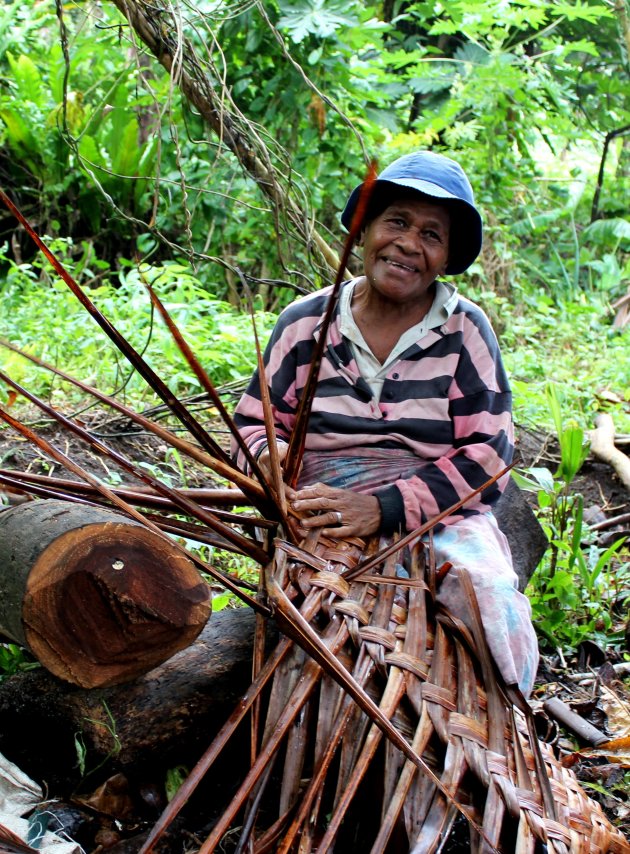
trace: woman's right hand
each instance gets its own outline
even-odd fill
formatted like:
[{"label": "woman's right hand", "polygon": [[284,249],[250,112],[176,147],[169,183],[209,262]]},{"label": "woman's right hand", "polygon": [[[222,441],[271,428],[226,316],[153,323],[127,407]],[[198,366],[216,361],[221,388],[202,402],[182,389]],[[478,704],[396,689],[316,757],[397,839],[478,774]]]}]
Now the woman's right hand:
[{"label": "woman's right hand", "polygon": [[[258,465],[268,481],[269,483],[273,482],[271,455],[268,445],[260,454],[257,460]],[[276,444],[279,461],[281,465],[287,454],[289,445],[284,442],[277,442]]]}]

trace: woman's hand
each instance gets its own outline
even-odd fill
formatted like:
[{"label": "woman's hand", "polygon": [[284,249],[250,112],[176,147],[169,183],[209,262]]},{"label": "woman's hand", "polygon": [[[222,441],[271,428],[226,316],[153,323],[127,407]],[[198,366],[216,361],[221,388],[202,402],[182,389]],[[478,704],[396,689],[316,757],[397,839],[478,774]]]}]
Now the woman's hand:
[{"label": "woman's hand", "polygon": [[[272,468],[270,451],[267,446],[260,454],[257,460],[258,465],[269,481],[272,482]],[[279,461],[281,465],[287,454],[289,446],[283,442],[277,442],[276,444]]]},{"label": "woman's hand", "polygon": [[286,489],[291,508],[300,516],[299,531],[303,536],[312,528],[323,528],[322,533],[330,537],[339,538],[354,536],[365,537],[377,532],[381,523],[380,505],[377,498],[371,495],[358,493],[354,491],[330,487],[320,482],[296,491]]}]

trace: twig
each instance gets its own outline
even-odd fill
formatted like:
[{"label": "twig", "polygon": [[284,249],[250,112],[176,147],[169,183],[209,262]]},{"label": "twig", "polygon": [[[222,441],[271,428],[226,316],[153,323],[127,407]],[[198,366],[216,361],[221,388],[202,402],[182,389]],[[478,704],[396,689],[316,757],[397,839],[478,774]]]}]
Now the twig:
[{"label": "twig", "polygon": [[150,420],[145,415],[138,413],[95,388],[31,354],[0,338],[0,344],[35,364],[53,373],[116,410],[130,420],[142,426],[150,433],[159,437],[168,444],[242,488],[255,506],[262,506],[261,501],[264,497],[263,489],[257,482],[247,476],[237,468],[218,459],[158,424]]},{"label": "twig", "polygon": [[626,513],[611,517],[593,525],[589,525],[592,531],[597,531],[604,530],[611,527],[629,522],[630,522],[630,513]]},{"label": "twig", "polygon": [[609,147],[612,141],[618,136],[624,135],[630,132],[630,124],[608,132],[605,137],[595,191],[592,204],[591,215],[591,223],[598,219],[599,215],[599,200],[603,184],[604,176],[605,163],[607,156]]},{"label": "twig", "polygon": [[326,343],[327,334],[331,323],[350,254],[362,227],[366,209],[376,180],[376,164],[372,162],[361,191],[353,216],[334,284],[328,300],[326,311],[318,332],[318,337],[311,360],[305,385],[302,391],[285,461],[285,479],[290,486],[295,487],[300,469],[306,441],[307,425],[315,395],[320,367]]}]

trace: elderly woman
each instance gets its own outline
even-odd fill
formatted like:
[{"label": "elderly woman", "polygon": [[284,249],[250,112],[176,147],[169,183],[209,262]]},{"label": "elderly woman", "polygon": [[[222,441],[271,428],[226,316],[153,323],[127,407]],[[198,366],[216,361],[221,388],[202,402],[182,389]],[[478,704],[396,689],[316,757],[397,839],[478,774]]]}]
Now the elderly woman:
[{"label": "elderly woman", "polygon": [[[483,311],[440,277],[465,272],[481,250],[482,226],[468,179],[458,163],[437,153],[419,152],[400,157],[379,175],[370,198],[359,239],[363,257],[363,274],[343,285],[329,331],[309,423],[304,459],[297,490],[286,490],[294,510],[300,513],[303,532],[318,526],[332,538],[413,531],[503,470],[512,458],[511,394],[494,333]],[[453,565],[440,586],[438,598],[457,617],[468,623],[468,609],[456,576],[459,566],[469,570],[476,590],[488,643],[505,681],[530,692],[539,655],[528,601],[518,590],[507,542],[490,510],[506,483],[505,477],[473,499],[436,529],[434,544],[437,562]],[[274,411],[280,458],[285,456],[300,397],[331,288],[294,301],[280,316],[265,354],[266,376]],[[270,465],[257,373],[237,408],[237,426],[262,467]],[[361,185],[352,192],[341,218],[348,228],[360,197]]]}]

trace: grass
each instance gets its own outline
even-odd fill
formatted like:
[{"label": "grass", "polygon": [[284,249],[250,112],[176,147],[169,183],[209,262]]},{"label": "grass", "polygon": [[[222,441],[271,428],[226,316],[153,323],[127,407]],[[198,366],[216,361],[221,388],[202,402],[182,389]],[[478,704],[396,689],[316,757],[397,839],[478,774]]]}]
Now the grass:
[{"label": "grass", "polygon": [[546,387],[549,379],[555,383],[562,398],[564,410],[573,421],[585,430],[593,429],[595,416],[603,410],[613,414],[618,434],[630,434],[630,324],[623,329],[613,329],[613,314],[605,297],[597,293],[583,293],[573,301],[557,301],[540,289],[518,294],[519,302],[515,303],[492,292],[464,289],[467,296],[478,302],[488,314],[497,332],[514,396],[514,417],[518,425],[554,433],[554,422],[546,397]]},{"label": "grass", "polygon": [[[178,264],[166,264],[159,267],[129,267],[118,275],[118,281],[82,267],[77,277],[95,304],[160,375],[167,378],[170,389],[178,395],[191,395],[201,390],[168,331],[153,313],[143,280],[149,281],[185,334],[187,341],[217,386],[251,374],[256,361],[251,317],[212,296],[188,268]],[[2,294],[2,310],[0,314],[0,336],[107,393],[121,392],[132,405],[140,406],[146,401],[147,391],[143,380],[133,371],[68,289],[46,265],[33,263],[9,266]],[[14,379],[53,402],[76,403],[77,394],[74,389],[4,348],[0,348],[0,365]],[[265,339],[275,318],[267,313],[258,311],[255,317],[260,338]]]},{"label": "grass", "polygon": [[[517,424],[553,430],[553,422],[545,396],[545,388],[550,378],[556,384],[563,398],[563,407],[573,421],[586,430],[593,429],[596,414],[605,410],[613,416],[618,434],[630,434],[630,326],[620,330],[612,328],[612,318],[604,301],[593,297],[557,307],[547,305],[545,300],[534,301],[529,311],[516,314],[502,338],[503,354],[514,392],[514,411]],[[538,310],[542,304],[546,311]]]}]

